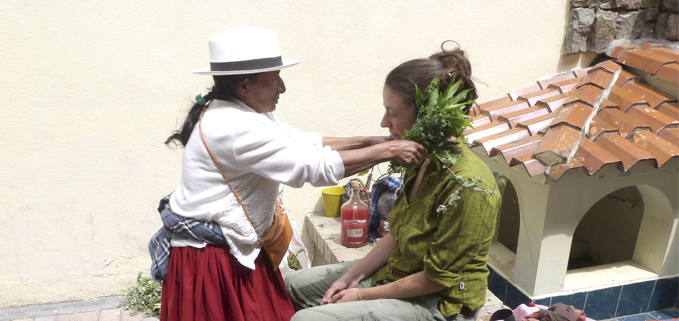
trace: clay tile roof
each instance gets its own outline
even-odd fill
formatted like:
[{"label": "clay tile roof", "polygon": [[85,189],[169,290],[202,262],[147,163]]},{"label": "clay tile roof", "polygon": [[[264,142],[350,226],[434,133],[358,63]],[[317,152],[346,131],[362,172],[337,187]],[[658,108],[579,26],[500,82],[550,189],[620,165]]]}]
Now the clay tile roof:
[{"label": "clay tile roof", "polygon": [[548,87],[546,88],[551,88],[558,89],[562,94],[571,92],[580,82],[583,78],[584,77],[580,77],[578,78],[573,78],[566,80],[550,83]]},{"label": "clay tile roof", "polygon": [[679,51],[667,49],[660,44],[644,44],[640,46],[628,44],[616,47],[610,55],[611,59],[589,68],[580,69],[539,80],[535,84],[508,93],[500,98],[480,104],[472,114],[473,126],[465,131],[465,136],[472,144],[473,149],[483,150],[488,157],[502,156],[507,166],[521,168],[530,176],[545,175],[556,181],[573,171],[586,175],[594,175],[606,167],[624,172],[642,164],[657,168],[669,163],[676,164],[679,153],[679,103],[675,93],[667,93],[644,81],[653,78],[676,84],[679,80]]},{"label": "clay tile roof", "polygon": [[678,64],[677,60],[658,53],[651,52],[638,49],[631,49],[623,52],[617,60],[621,63],[628,66],[643,70],[652,74],[654,74],[660,70],[664,65]]}]

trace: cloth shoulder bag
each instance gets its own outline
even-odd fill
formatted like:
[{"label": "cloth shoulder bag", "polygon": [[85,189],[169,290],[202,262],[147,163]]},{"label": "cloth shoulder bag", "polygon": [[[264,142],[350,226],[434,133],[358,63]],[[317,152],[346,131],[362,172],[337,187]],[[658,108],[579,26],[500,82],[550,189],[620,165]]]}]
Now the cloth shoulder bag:
[{"label": "cloth shoulder bag", "polygon": [[[272,264],[274,271],[278,270],[280,264],[287,253],[293,234],[293,230],[289,219],[282,206],[282,202],[278,199],[273,217],[273,222],[271,226],[263,236],[256,243],[261,244],[268,258]],[[255,225],[252,220],[238,195],[225,174],[220,165],[208,146],[203,134],[202,127],[202,119],[208,107],[207,104],[203,109],[199,123],[199,129],[202,140],[208,152],[219,169],[244,211],[254,229]]]}]

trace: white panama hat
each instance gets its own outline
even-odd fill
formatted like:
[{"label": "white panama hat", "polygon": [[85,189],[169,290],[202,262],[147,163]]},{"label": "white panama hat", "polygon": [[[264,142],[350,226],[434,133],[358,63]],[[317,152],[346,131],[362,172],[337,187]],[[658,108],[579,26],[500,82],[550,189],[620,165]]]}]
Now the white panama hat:
[{"label": "white panama hat", "polygon": [[252,26],[240,26],[220,32],[209,39],[210,67],[196,70],[192,73],[207,75],[232,75],[249,74],[272,71],[292,66],[301,62],[300,60],[294,60],[282,59],[277,33],[268,29]]}]

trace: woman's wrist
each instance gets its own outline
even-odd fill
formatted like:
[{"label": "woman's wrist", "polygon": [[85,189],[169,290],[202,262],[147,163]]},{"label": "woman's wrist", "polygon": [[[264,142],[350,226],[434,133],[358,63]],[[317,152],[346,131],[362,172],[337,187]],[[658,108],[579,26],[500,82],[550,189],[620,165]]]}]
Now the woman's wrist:
[{"label": "woman's wrist", "polygon": [[367,138],[366,136],[366,141],[365,145],[366,147],[371,146],[388,141],[388,136],[368,136]]}]

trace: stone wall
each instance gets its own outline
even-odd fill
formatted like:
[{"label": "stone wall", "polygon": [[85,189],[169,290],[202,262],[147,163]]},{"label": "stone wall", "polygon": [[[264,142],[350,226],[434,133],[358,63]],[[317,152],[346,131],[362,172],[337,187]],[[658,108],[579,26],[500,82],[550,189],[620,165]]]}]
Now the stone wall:
[{"label": "stone wall", "polygon": [[671,43],[676,44],[679,39],[679,0],[571,0],[571,12],[564,43],[564,54],[569,54],[587,52],[600,54],[605,52],[611,43],[616,40],[633,42],[637,39],[656,39],[662,43]]}]

